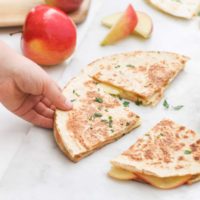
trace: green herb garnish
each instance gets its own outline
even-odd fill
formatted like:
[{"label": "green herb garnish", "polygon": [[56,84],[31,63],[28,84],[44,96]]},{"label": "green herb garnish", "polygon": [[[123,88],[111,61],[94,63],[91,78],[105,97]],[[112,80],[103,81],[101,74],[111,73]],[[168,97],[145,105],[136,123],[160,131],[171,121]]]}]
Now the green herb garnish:
[{"label": "green herb garnish", "polygon": [[74,90],[73,89],[73,95],[74,93],[77,97],[81,96]]},{"label": "green herb garnish", "polygon": [[124,107],[129,107],[130,102],[126,101],[123,102]]},{"label": "green herb garnish", "polygon": [[112,116],[109,116],[108,119],[108,123],[110,128],[112,128],[112,122],[113,124]]},{"label": "green herb garnish", "polygon": [[94,113],[93,117],[94,116],[96,118],[102,117],[102,114],[100,113]]},{"label": "green herb garnish", "polygon": [[135,68],[135,66],[131,64],[127,64],[126,67]]},{"label": "green herb garnish", "polygon": [[71,102],[77,101],[76,100],[76,99],[72,99]]},{"label": "green herb garnish", "polygon": [[115,68],[120,68],[121,66],[120,65],[116,65]]},{"label": "green herb garnish", "polygon": [[90,121],[96,119],[94,118],[98,118],[102,117],[102,114],[101,113],[94,113],[93,115],[89,117],[89,119]]},{"label": "green herb garnish", "polygon": [[167,110],[169,108],[169,104],[166,99],[165,99],[163,103],[163,105]]},{"label": "green herb garnish", "polygon": [[94,101],[99,103],[103,103],[103,99],[99,97],[96,97]]},{"label": "green herb garnish", "polygon": [[176,105],[178,106],[173,106],[174,111],[175,110],[179,110],[183,108],[185,106],[181,105]]},{"label": "green herb garnish", "polygon": [[108,123],[108,120],[104,119],[102,119],[101,122]]},{"label": "green herb garnish", "polygon": [[187,155],[192,153],[192,151],[190,150],[186,150],[185,149],[184,154],[188,154]]}]

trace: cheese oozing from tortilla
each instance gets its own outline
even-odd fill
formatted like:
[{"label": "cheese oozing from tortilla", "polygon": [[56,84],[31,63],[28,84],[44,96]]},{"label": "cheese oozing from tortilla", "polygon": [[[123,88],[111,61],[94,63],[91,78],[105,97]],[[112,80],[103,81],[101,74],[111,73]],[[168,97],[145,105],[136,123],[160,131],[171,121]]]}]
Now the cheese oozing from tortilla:
[{"label": "cheese oozing from tortilla", "polygon": [[[186,183],[191,184],[200,180],[200,135],[184,126],[180,125],[169,119],[163,119],[144,135],[138,138],[136,142],[129,148],[116,158],[111,161],[112,166],[134,173],[137,178],[133,178],[133,180],[138,180],[138,178],[143,181],[160,188],[164,189],[168,189],[173,188]],[[123,179],[119,175],[116,175],[111,177],[119,178]],[[118,169],[117,173],[120,173],[120,170]],[[114,173],[108,173],[112,175]],[[129,180],[126,175],[127,180]]]},{"label": "cheese oozing from tortilla", "polygon": [[[189,184],[193,183],[190,181],[194,180],[194,176],[190,175],[180,176],[167,177],[167,178],[158,177],[151,175],[144,174],[135,172],[135,173],[129,171],[121,168],[112,166],[112,167],[108,173],[109,176],[116,179],[121,180],[135,180],[141,182],[145,182],[154,186],[161,189],[170,189],[175,188],[181,185],[185,184]],[[200,178],[200,174],[195,177],[196,178]]]},{"label": "cheese oozing from tortilla", "polygon": [[187,57],[174,53],[165,52],[147,51],[137,51],[134,52],[119,54],[102,58],[95,61],[88,65],[85,71],[90,76],[97,81],[102,83],[106,85],[119,93],[119,96],[141,104],[148,105],[154,105],[158,103],[162,97],[165,90],[172,81],[184,67],[188,59]]}]

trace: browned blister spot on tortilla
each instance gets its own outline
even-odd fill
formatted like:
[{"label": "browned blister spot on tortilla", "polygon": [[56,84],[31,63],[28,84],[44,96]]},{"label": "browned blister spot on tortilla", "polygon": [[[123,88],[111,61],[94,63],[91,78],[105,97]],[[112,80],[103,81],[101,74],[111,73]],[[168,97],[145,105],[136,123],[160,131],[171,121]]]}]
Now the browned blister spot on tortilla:
[{"label": "browned blister spot on tortilla", "polygon": [[198,140],[194,143],[190,145],[192,153],[194,160],[199,161],[200,163],[200,139]]},{"label": "browned blister spot on tortilla", "polygon": [[103,123],[100,118],[96,118],[92,119],[90,123],[90,118],[98,111],[95,107],[91,106],[84,106],[78,110],[74,110],[70,112],[69,113],[69,118],[67,123],[67,127],[70,131],[72,135],[70,136],[72,137],[87,149],[89,149],[98,144],[100,139],[105,139],[107,136],[108,131],[108,127],[107,124]]},{"label": "browned blister spot on tortilla", "polygon": [[[174,157],[174,152],[179,151],[184,151],[185,144],[179,140],[177,140],[177,135],[181,134],[180,130],[182,131],[186,129],[182,127],[181,128],[181,129],[174,124],[173,121],[169,120],[163,120],[154,127],[149,133],[145,134],[145,137],[141,138],[138,139],[134,145],[133,145],[126,151],[122,154],[136,161],[142,161],[146,160],[147,161],[151,161],[149,165],[161,165],[158,163],[162,163],[169,164],[177,161],[176,160],[176,159],[180,161],[180,160],[184,160],[184,157],[182,156],[178,158]],[[175,168],[180,168],[180,166],[175,166]],[[189,134],[192,131],[188,131]]]}]

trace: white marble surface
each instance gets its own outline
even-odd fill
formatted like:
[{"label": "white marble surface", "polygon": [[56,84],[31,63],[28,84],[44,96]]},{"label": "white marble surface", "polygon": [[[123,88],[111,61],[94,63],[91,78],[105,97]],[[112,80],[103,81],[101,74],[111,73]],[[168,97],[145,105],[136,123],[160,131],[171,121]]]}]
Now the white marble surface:
[{"label": "white marble surface", "polygon": [[[32,125],[22,120],[9,112],[0,104],[0,120],[1,124],[0,129],[0,181],[10,163],[12,159],[16,153],[22,142],[24,138],[32,126]],[[78,49],[93,19],[96,12],[99,8],[102,3],[102,0],[93,0],[91,5],[91,9],[85,22],[77,27],[77,49]],[[20,44],[20,40],[21,34],[15,34],[12,36],[8,35],[22,29],[19,27],[15,28],[0,28],[0,40],[5,42],[19,53],[21,53]],[[49,68],[45,68],[48,74],[55,80],[59,82],[59,79],[67,67],[71,60],[70,59],[58,66]]]},{"label": "white marble surface", "polygon": [[[132,199],[136,200],[153,199],[169,200],[167,199],[179,200],[183,199],[188,200],[195,200],[199,199],[200,193],[200,183],[189,186],[184,186],[175,190],[165,191],[159,190],[144,184],[133,182],[121,182],[113,180],[107,177],[106,174],[110,166],[109,160],[116,156],[133,143],[139,135],[141,135],[152,127],[156,123],[164,117],[170,118],[191,128],[200,133],[200,51],[199,49],[200,39],[199,18],[189,21],[179,20],[161,13],[148,6],[144,1],[132,0],[112,0],[108,1],[99,1],[95,14],[91,19],[95,18],[79,46],[72,60],[66,68],[60,81],[63,86],[69,79],[77,74],[86,64],[99,57],[115,53],[134,50],[162,50],[173,51],[185,54],[191,57],[191,61],[187,64],[186,69],[182,72],[165,93],[165,97],[172,105],[185,105],[180,111],[166,110],[162,107],[162,102],[154,108],[145,108],[130,104],[134,111],[142,117],[142,126],[118,141],[105,147],[76,164],[69,161],[59,150],[55,144],[51,130],[46,130],[35,127],[31,127],[27,134],[20,134],[18,141],[12,140],[16,148],[12,151],[7,169],[0,181],[0,199],[5,200],[40,200],[45,199],[52,200],[56,199],[89,200],[111,199],[110,200]],[[154,31],[151,39],[146,41],[141,39],[132,37],[115,45],[107,47],[100,47],[99,42],[106,33],[108,31],[100,25],[100,19],[104,16],[113,12],[124,9],[129,2],[133,2],[137,10],[145,11],[152,16],[154,23]],[[16,125],[20,125],[19,132],[23,132],[22,128],[28,128],[27,124],[22,127],[22,121],[15,121],[13,117],[14,124],[9,132],[17,138],[15,131],[17,130]],[[6,137],[1,139],[2,144],[10,138]],[[56,72],[52,69],[49,73],[53,76]],[[0,162],[5,162],[0,157]],[[4,148],[9,149],[6,144]],[[99,6],[103,2],[103,7]],[[8,123],[7,130],[10,123]]]}]

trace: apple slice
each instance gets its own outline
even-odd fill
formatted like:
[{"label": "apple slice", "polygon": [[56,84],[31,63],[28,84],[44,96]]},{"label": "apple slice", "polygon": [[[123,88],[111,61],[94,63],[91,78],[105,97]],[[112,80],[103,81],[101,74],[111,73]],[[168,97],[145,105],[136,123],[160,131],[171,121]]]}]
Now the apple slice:
[{"label": "apple slice", "polygon": [[192,175],[178,176],[163,178],[158,177],[150,175],[148,175],[137,173],[137,176],[142,179],[146,182],[158,188],[163,189],[172,189],[182,185],[187,182],[187,181],[191,179]]},{"label": "apple slice", "polygon": [[137,179],[137,176],[133,173],[128,171],[121,168],[112,166],[112,167],[108,173],[108,175],[112,177],[113,178],[121,180],[132,180]]},{"label": "apple slice", "polygon": [[[145,13],[144,12],[136,11],[137,16],[138,18],[138,22],[133,32],[133,34],[137,34],[140,35],[145,38],[149,38],[150,37],[153,30],[153,23],[151,17]],[[110,28],[119,20],[122,15],[122,14],[120,11],[119,13],[115,13],[109,16],[104,17],[101,22],[102,24],[103,25],[109,28]]]},{"label": "apple slice", "polygon": [[122,15],[116,22],[112,27],[110,31],[106,36],[102,42],[101,43],[102,46],[112,44],[126,37],[132,33],[137,24],[138,20],[136,13],[132,5],[129,5],[125,12]]}]

